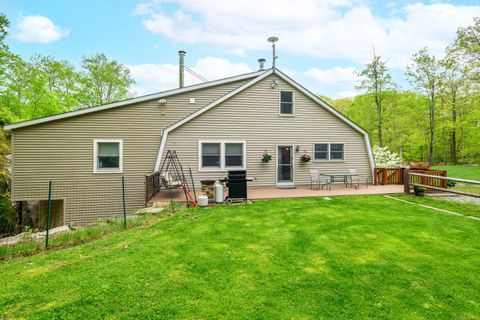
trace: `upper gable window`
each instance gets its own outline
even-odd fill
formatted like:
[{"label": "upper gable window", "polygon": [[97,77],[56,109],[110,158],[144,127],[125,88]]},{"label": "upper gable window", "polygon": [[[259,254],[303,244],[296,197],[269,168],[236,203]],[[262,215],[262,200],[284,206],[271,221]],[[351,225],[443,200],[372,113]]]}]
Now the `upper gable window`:
[{"label": "upper gable window", "polygon": [[294,114],[294,96],[293,91],[280,91],[280,107],[279,105],[280,110],[279,111],[280,115],[293,116]]}]

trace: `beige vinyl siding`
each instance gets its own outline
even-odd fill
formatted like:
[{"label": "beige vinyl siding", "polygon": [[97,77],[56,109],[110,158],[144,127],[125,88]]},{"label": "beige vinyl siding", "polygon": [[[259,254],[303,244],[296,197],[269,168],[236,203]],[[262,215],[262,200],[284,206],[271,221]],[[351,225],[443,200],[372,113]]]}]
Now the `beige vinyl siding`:
[{"label": "beige vinyl siding", "polygon": [[[65,199],[66,223],[84,224],[103,217],[110,217],[112,213],[121,214],[122,210],[121,197],[121,175],[126,176],[127,210],[143,207],[145,194],[144,187],[145,174],[152,172],[160,143],[162,130],[168,126],[247,82],[248,79],[169,97],[165,105],[160,105],[156,99],[149,101],[31,126],[14,130],[12,142],[13,148],[13,201],[42,200],[47,199],[48,181],[53,180],[53,191],[55,199]],[[123,173],[93,173],[93,139],[123,139]],[[195,104],[189,104],[189,98],[195,98]]]},{"label": "beige vinyl siding", "polygon": [[[198,140],[246,140],[246,168],[249,175],[258,179],[250,185],[264,186],[276,184],[276,145],[290,145],[299,146],[299,152],[294,153],[294,181],[296,185],[310,184],[309,169],[318,169],[324,172],[336,172],[354,168],[362,175],[371,176],[371,170],[364,136],[277,76],[272,75],[238,94],[171,132],[169,135],[165,150],[175,149],[185,166],[191,166],[197,184],[201,179],[226,177],[227,171],[207,172],[198,172]],[[312,161],[308,163],[299,162],[304,151],[314,157],[314,143],[345,143],[345,161],[329,162]],[[284,117],[279,115],[279,90],[290,90],[294,92],[295,117]],[[261,163],[261,153],[265,150],[272,155],[272,162]],[[272,89],[271,84],[275,78],[280,84]]]}]

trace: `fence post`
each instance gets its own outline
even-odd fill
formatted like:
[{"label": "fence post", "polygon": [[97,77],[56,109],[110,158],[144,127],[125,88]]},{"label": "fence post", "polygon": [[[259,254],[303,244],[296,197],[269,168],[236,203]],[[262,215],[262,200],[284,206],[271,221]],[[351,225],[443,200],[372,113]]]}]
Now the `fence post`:
[{"label": "fence post", "polygon": [[123,207],[124,223],[124,227],[126,230],[127,226],[127,219],[126,210],[125,193],[125,180],[123,175],[122,177],[122,195]]},{"label": "fence post", "polygon": [[409,194],[410,194],[410,180],[409,171],[411,171],[407,168],[404,168],[403,173],[404,191],[404,193]]},{"label": "fence post", "polygon": [[17,204],[17,209],[18,221],[17,223],[20,230],[21,231],[23,231],[23,203],[22,201],[18,201]]},{"label": "fence post", "polygon": [[48,203],[47,216],[46,235],[46,244],[45,242],[46,248],[48,248],[49,242],[49,234],[51,215],[51,199],[52,185],[52,181],[49,181],[48,196]]}]

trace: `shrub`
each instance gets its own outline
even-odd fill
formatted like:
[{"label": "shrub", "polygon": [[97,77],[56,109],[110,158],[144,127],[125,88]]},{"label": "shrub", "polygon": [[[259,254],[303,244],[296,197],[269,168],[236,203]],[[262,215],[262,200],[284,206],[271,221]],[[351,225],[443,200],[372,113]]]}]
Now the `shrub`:
[{"label": "shrub", "polygon": [[397,167],[401,165],[402,161],[398,154],[395,152],[390,151],[388,147],[383,147],[375,146],[372,148],[376,167]]}]

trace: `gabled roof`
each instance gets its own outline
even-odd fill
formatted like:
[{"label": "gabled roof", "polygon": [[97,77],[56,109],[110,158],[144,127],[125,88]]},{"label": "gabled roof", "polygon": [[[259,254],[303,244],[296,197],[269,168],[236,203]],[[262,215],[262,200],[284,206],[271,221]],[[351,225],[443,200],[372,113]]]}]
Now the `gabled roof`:
[{"label": "gabled roof", "polygon": [[204,107],[197,110],[191,114],[171,125],[163,130],[160,144],[154,169],[154,171],[158,171],[160,167],[161,161],[166,143],[168,138],[168,133],[177,128],[199,116],[224,101],[248,88],[263,79],[272,74],[275,74],[318,104],[364,136],[364,139],[372,172],[375,166],[368,133],[363,129],[327,103],[292,79],[278,69],[274,69],[272,68],[262,73],[248,82],[211,103]]},{"label": "gabled roof", "polygon": [[184,93],[197,90],[233,82],[254,78],[266,72],[263,70],[258,71],[226,78],[207,82],[176,89],[164,91],[157,93],[124,100],[104,105],[97,106],[56,115],[37,119],[20,122],[8,125],[3,128],[6,130],[13,130],[19,128],[25,127],[48,122],[96,112],[114,108],[138,103]]}]

